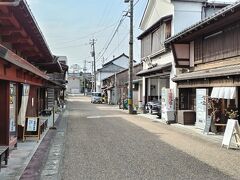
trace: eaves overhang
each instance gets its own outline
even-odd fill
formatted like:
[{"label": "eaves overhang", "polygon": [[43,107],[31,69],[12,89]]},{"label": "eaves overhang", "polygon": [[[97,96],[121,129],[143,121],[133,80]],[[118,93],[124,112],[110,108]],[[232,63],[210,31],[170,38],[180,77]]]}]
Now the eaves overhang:
[{"label": "eaves overhang", "polygon": [[30,63],[24,59],[20,57],[16,54],[2,45],[0,43],[0,58],[1,58],[6,61],[24,70],[26,70],[46,80],[49,80],[49,78],[46,74]]},{"label": "eaves overhang", "polygon": [[225,25],[232,23],[235,21],[239,20],[240,10],[239,12],[240,6],[240,1],[238,1],[226,7],[225,7],[215,13],[211,16],[208,17],[203,20],[198,22],[175,35],[165,40],[165,45],[167,45],[167,46],[172,43],[179,42],[188,42],[197,37],[203,34],[211,34],[214,30],[219,29]]},{"label": "eaves overhang", "polygon": [[140,41],[142,39],[150,33],[157,29],[164,21],[167,21],[172,19],[172,15],[169,15],[165,16],[161,18],[155,23],[147,29],[141,34],[137,37]]}]

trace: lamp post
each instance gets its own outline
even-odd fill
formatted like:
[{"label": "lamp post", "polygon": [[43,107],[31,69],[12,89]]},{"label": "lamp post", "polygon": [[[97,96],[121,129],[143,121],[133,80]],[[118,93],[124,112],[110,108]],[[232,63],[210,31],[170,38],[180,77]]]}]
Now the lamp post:
[{"label": "lamp post", "polygon": [[129,114],[133,114],[133,82],[133,76],[132,78],[133,70],[133,0],[124,0],[125,3],[130,3],[130,7],[128,15],[129,15],[130,21],[130,28],[129,45],[129,75],[128,82],[129,80],[128,86],[129,84],[128,91],[128,106]]}]

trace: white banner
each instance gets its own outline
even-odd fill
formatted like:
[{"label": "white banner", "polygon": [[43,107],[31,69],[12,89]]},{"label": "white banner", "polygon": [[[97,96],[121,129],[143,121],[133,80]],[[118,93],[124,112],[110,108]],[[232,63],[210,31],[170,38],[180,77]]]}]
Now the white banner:
[{"label": "white banner", "polygon": [[201,129],[204,129],[207,118],[207,95],[208,95],[207,93],[207,89],[196,89],[196,125],[195,123],[196,127],[197,127]]},{"label": "white banner", "polygon": [[31,86],[27,84],[23,84],[23,88],[22,97],[20,110],[18,116],[18,125],[21,125],[23,128],[25,125],[25,121],[27,108],[29,95],[30,87]]}]

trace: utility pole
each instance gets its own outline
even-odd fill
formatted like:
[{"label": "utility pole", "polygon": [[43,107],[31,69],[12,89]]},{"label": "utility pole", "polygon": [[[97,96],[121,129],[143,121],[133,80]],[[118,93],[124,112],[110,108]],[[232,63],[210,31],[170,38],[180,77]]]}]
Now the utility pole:
[{"label": "utility pole", "polygon": [[92,92],[94,92],[94,61],[91,62],[92,70],[92,75],[91,80],[92,78],[92,82],[91,89],[92,87]]},{"label": "utility pole", "polygon": [[96,39],[92,39],[91,41],[90,39],[90,44],[92,48],[92,50],[91,54],[93,58],[94,62],[93,60],[93,70],[94,70],[93,74],[94,84],[93,89],[95,93],[96,91],[96,64],[95,51],[95,47]]},{"label": "utility pole", "polygon": [[86,82],[85,77],[87,68],[86,67],[86,62],[87,64],[86,60],[84,60],[84,64],[83,73],[83,84],[84,88],[83,86],[84,92],[84,96],[85,96]]},{"label": "utility pole", "polygon": [[128,86],[129,84],[128,91],[128,104],[129,114],[133,114],[133,76],[132,78],[133,70],[133,0],[124,0],[125,3],[130,3],[129,15],[130,21],[130,27],[129,44],[129,81]]}]

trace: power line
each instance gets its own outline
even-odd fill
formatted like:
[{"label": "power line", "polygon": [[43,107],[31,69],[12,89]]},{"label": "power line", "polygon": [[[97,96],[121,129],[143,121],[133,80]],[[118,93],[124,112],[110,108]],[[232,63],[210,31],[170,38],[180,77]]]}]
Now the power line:
[{"label": "power line", "polygon": [[68,48],[77,47],[86,46],[88,44],[84,43],[86,44],[75,45],[67,46],[56,47],[53,49],[63,49]]},{"label": "power line", "polygon": [[[118,25],[115,30],[112,36],[107,44],[105,48],[103,48],[103,52],[97,60],[101,59],[104,55],[111,43],[112,43],[113,39],[117,33],[122,23],[125,19],[130,11],[130,9],[125,9],[128,10],[123,12],[126,12],[126,15],[122,16],[118,24]],[[134,3],[133,7],[140,1],[138,0]]]},{"label": "power line", "polygon": [[109,28],[113,27],[116,23],[112,24],[98,31],[93,32],[88,34],[84,36],[78,37],[72,40],[67,41],[63,42],[61,42],[61,44],[65,44],[78,41],[79,40],[87,38],[95,34],[101,33],[102,32]]}]

